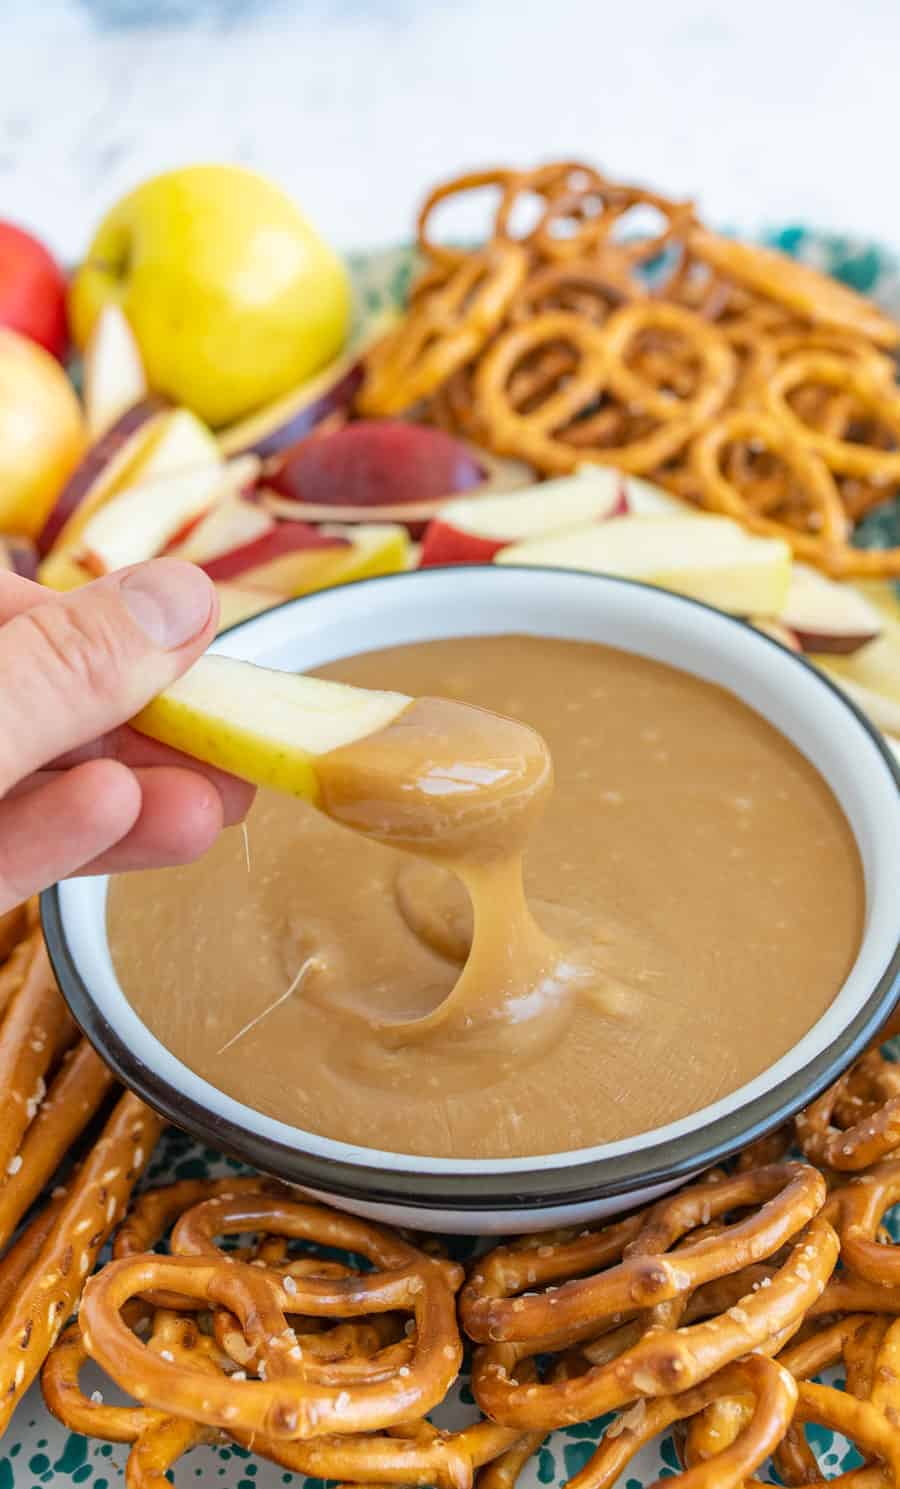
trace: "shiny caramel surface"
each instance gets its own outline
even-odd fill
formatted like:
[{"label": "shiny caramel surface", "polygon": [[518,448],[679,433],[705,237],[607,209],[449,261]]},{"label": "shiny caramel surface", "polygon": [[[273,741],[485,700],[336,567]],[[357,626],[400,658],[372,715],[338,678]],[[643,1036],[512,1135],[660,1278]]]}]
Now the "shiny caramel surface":
[{"label": "shiny caramel surface", "polygon": [[776,730],[721,689],[665,666],[597,645],[523,637],[455,638],[362,655],[319,670],[321,676],[408,693],[417,700],[387,730],[320,760],[321,811],[281,796],[261,794],[248,823],[249,856],[240,831],[231,831],[199,865],[117,878],[109,891],[110,944],[120,982],[138,1014],[176,1055],[222,1090],[273,1116],[319,1133],[376,1148],[446,1157],[503,1157],[555,1152],[633,1135],[698,1110],[758,1074],[792,1046],[826,1009],[854,962],[865,908],[861,867],[849,827],[824,781]]}]

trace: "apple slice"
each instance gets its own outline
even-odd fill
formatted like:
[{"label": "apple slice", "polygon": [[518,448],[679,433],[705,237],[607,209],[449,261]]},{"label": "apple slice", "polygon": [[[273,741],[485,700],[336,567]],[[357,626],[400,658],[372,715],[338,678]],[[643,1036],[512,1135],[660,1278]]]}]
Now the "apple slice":
[{"label": "apple slice", "polygon": [[[186,409],[166,409],[158,426],[151,429],[148,440],[142,442],[127,462],[94,462],[92,477],[84,482],[69,508],[69,515],[52,541],[52,549],[41,568],[40,579],[52,587],[67,587],[61,582],[68,567],[64,559],[78,557],[86,524],[103,505],[121,490],[135,484],[160,480],[176,474],[205,467],[221,467],[223,461],[214,437],[202,422]],[[93,448],[97,452],[144,404],[124,416]],[[90,450],[85,460],[68,483],[70,488],[82,470],[91,465]],[[42,552],[47,552],[43,545],[46,530],[38,544]]]},{"label": "apple slice", "polygon": [[37,578],[38,560],[37,549],[30,539],[19,536],[1,536],[0,541],[0,569],[16,574],[31,581]]},{"label": "apple slice", "polygon": [[266,459],[276,455],[302,440],[332,415],[343,415],[349,410],[364,379],[363,355],[373,343],[388,332],[399,317],[392,311],[374,319],[339,357],[320,372],[287,394],[220,433],[219,442],[223,454],[229,456],[250,451]]},{"label": "apple slice", "polygon": [[696,515],[698,508],[693,504],[675,496],[655,484],[628,474],[623,474],[621,478],[623,490],[624,506],[628,514],[643,516],[679,516]]},{"label": "apple slice", "polygon": [[171,415],[170,407],[162,400],[154,397],[143,401],[131,408],[89,449],[62,489],[38,538],[38,550],[44,556],[60,541],[63,533],[79,511],[92,512],[114,491],[125,484],[161,436]]},{"label": "apple slice", "polygon": [[[218,500],[209,512],[190,531],[186,537],[168,549],[169,555],[202,565],[256,541],[273,530],[276,524],[274,517],[257,502],[240,495]],[[253,460],[253,456],[237,458]]]},{"label": "apple slice", "polygon": [[149,390],[141,353],[127,318],[119,305],[110,301],[100,312],[85,348],[83,360],[83,397],[87,427],[91,440],[95,441],[117,422],[123,413],[147,397]]},{"label": "apple slice", "polygon": [[233,583],[221,583],[216,585],[219,602],[218,634],[280,603],[281,599],[271,591],[259,590]]},{"label": "apple slice", "polygon": [[295,597],[356,580],[403,571],[410,566],[411,545],[406,529],[398,525],[379,524],[315,529],[296,523],[284,523],[255,543],[202,566],[217,582],[240,579],[241,584],[257,591],[266,590],[277,600]]},{"label": "apple slice", "polygon": [[330,681],[261,668],[253,664],[216,655],[206,655],[132,722],[136,730],[198,759],[257,784],[311,800],[317,797],[315,758],[386,728],[412,701],[402,694],[362,689]]},{"label": "apple slice", "polygon": [[574,475],[534,485],[521,492],[499,496],[459,498],[443,505],[426,530],[419,567],[442,564],[490,562],[499,551],[510,544],[554,533],[592,521],[601,521],[623,512],[622,479],[613,469],[594,466],[583,468]]},{"label": "apple slice", "polygon": [[279,523],[260,536],[199,565],[217,583],[242,579],[253,588],[273,590],[282,597],[291,593],[289,584],[279,584],[278,579],[284,568],[285,560],[299,553],[319,561],[324,554],[329,556],[336,550],[350,547],[349,540],[341,536],[324,536],[317,529],[298,523]]},{"label": "apple slice", "polygon": [[750,535],[728,518],[698,514],[684,517],[651,517],[623,516],[612,521],[591,524],[503,549],[494,560],[500,564],[559,567],[631,578],[676,591],[738,615],[779,615],[786,599],[792,561],[788,545],[779,539],[764,539]]},{"label": "apple slice", "polygon": [[795,633],[804,651],[825,654],[851,654],[876,638],[882,630],[882,621],[877,611],[851,583],[833,581],[807,565],[794,561],[787,600],[778,618],[782,624]]},{"label": "apple slice", "polygon": [[878,727],[900,735],[900,621],[885,608],[881,613],[881,634],[851,655],[813,654],[812,658],[832,680],[847,691]]},{"label": "apple slice", "polygon": [[778,621],[765,617],[751,617],[750,622],[754,628],[769,636],[787,649],[799,654],[803,651],[796,634]]},{"label": "apple slice", "polygon": [[259,471],[258,457],[244,456],[223,466],[215,463],[127,487],[105,503],[85,525],[80,536],[79,561],[94,574],[99,575],[158,556],[174,541],[205,516],[219,499],[230,500],[254,481]]}]

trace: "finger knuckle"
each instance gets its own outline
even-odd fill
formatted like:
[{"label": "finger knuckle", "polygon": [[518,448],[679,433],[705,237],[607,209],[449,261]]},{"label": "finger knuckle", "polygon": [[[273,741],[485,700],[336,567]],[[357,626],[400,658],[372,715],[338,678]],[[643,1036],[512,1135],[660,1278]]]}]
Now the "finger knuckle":
[{"label": "finger knuckle", "polygon": [[60,689],[73,688],[101,699],[113,695],[120,684],[124,660],[120,640],[115,629],[99,609],[86,613],[73,606],[41,605],[20,617],[24,629],[32,632],[32,644],[40,656],[42,665]]}]

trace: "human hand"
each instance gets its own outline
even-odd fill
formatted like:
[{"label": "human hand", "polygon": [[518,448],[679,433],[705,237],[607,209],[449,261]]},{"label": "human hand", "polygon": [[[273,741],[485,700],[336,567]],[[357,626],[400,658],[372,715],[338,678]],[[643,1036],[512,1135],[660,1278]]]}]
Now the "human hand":
[{"label": "human hand", "polygon": [[203,652],[215,634],[218,609],[213,585],[197,567],[172,560],[157,560],[105,578],[64,596],[10,574],[0,574],[0,914],[61,878],[188,862],[205,852],[223,826],[240,822],[252,801],[251,787],[134,733],[126,724],[151,698],[171,684]]}]

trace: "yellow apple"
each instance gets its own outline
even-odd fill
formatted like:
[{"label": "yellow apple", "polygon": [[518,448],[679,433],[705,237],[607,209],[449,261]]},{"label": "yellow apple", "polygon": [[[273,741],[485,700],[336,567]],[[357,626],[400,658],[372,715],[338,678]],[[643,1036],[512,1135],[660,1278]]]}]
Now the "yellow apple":
[{"label": "yellow apple", "polygon": [[150,385],[218,428],[272,401],[329,363],[340,351],[348,334],[351,303],[348,275],[339,260],[282,190],[252,172],[233,166],[209,165],[175,170],[149,180],[122,199],[105,217],[72,284],[69,310],[74,337],[83,348],[102,307],[113,301],[123,309],[137,338]]},{"label": "yellow apple", "polygon": [[11,330],[0,327],[0,531],[36,537],[65,482],[81,456],[85,439],[81,409],[72,387],[58,361],[36,343]]}]

